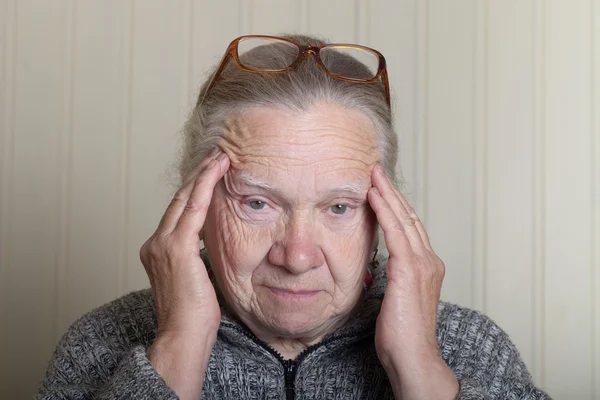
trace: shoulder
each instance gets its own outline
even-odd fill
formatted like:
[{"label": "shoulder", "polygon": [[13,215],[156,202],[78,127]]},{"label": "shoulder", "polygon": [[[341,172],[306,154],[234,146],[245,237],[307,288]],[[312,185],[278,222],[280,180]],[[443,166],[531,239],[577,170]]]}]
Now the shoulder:
[{"label": "shoulder", "polygon": [[507,334],[489,317],[482,312],[448,302],[440,301],[438,305],[438,327],[438,337],[462,339],[475,343],[484,334],[486,339],[501,338],[507,339]]},{"label": "shoulder", "polygon": [[452,303],[444,301],[440,301],[438,304],[438,324],[446,325],[461,324],[467,324],[474,327],[489,324],[495,324],[490,317],[479,311]]},{"label": "shoulder", "polygon": [[504,331],[490,318],[481,312],[446,302],[440,302],[438,306],[438,316],[437,337],[441,356],[459,380],[461,388],[459,398],[485,398],[512,399],[551,399],[548,395],[534,385],[532,378],[516,347],[510,339],[509,335]]},{"label": "shoulder", "polygon": [[437,336],[441,355],[458,377],[468,371],[480,370],[478,372],[489,371],[511,370],[514,375],[529,379],[529,374],[516,347],[511,340],[508,334],[489,317],[482,312],[446,302],[440,302],[438,306],[438,313]]},{"label": "shoulder", "polygon": [[[115,392],[125,398],[147,398],[148,393],[164,393],[168,392],[164,383],[153,369],[146,356],[146,350],[154,340],[156,333],[156,322],[154,302],[151,290],[147,289],[130,293],[90,311],[75,321],[63,336],[55,349],[38,392],[35,399],[82,398],[115,398]],[[134,393],[146,393],[146,397],[130,395]],[[147,382],[152,382],[150,389]]]},{"label": "shoulder", "polygon": [[438,305],[438,310],[437,333],[441,348],[446,347],[451,344],[453,348],[469,349],[474,350],[483,346],[488,346],[492,343],[509,341],[508,335],[489,317],[479,311],[464,307],[452,303],[440,301]]},{"label": "shoulder", "polygon": [[150,345],[156,335],[156,318],[153,297],[150,289],[145,289],[127,294],[88,312],[74,322],[63,336],[58,347],[64,351],[73,348],[89,348],[104,349],[108,351],[125,351],[137,344]]}]

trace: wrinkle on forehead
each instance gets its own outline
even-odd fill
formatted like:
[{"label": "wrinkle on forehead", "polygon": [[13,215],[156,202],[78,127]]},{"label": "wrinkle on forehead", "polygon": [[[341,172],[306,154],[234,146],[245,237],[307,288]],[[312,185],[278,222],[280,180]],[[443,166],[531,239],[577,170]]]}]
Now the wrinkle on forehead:
[{"label": "wrinkle on forehead", "polygon": [[371,168],[380,159],[374,126],[367,116],[359,111],[346,109],[332,104],[325,104],[304,112],[299,112],[269,108],[255,108],[232,116],[226,121],[223,149],[230,157],[234,170],[237,164],[251,163],[268,167],[274,164],[292,166],[313,166],[317,164],[332,162],[339,167],[343,164],[345,168]]},{"label": "wrinkle on forehead", "polygon": [[[277,189],[270,183],[258,178],[247,172],[236,173],[233,179],[234,183],[248,187],[255,188],[267,191],[276,191]],[[330,192],[344,192],[362,194],[366,193],[371,186],[355,182],[350,182],[334,186],[330,188]]]}]

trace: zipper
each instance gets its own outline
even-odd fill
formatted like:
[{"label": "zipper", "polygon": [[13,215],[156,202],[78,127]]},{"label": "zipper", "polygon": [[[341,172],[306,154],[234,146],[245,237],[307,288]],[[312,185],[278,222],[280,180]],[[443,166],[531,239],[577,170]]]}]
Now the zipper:
[{"label": "zipper", "polygon": [[293,400],[295,396],[295,386],[294,388],[295,381],[295,377],[297,369],[298,363],[293,360],[284,360],[284,368],[285,386],[286,400]]},{"label": "zipper", "polygon": [[260,339],[244,325],[239,326],[224,322],[220,323],[244,335],[273,355],[282,365],[284,369],[284,376],[286,400],[294,400],[295,396],[295,379],[298,368],[300,364],[308,355],[321,347],[331,343],[331,342],[355,336],[362,336],[373,329],[370,329],[356,333],[347,334],[328,338],[314,345],[310,346],[303,351],[294,359],[286,359],[276,350],[265,342]]}]

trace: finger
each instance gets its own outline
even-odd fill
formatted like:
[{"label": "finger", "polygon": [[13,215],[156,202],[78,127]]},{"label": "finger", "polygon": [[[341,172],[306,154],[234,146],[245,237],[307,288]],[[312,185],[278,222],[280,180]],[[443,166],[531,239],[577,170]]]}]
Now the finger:
[{"label": "finger", "polygon": [[391,208],[400,222],[401,222],[411,245],[415,252],[420,253],[425,252],[426,246],[417,226],[416,221],[409,213],[403,202],[400,200],[398,192],[384,172],[382,167],[379,165],[374,169],[372,181],[374,185],[378,190],[382,197],[389,203]]},{"label": "finger", "polygon": [[182,235],[182,237],[188,237],[193,234],[197,237],[204,224],[209,206],[212,198],[215,186],[229,168],[230,162],[228,157],[225,153],[221,153],[217,159],[211,162],[207,168],[195,181],[195,185],[183,212],[179,220],[175,229],[178,235]]},{"label": "finger", "polygon": [[425,245],[429,250],[432,250],[429,238],[425,228],[413,207],[409,204],[405,197],[395,188],[390,179],[385,173],[381,167],[381,170],[389,185],[393,189],[396,196],[400,200],[408,214],[415,222],[415,225],[418,230]]},{"label": "finger", "polygon": [[400,192],[396,191],[399,199],[403,204],[408,213],[412,218],[415,222],[415,225],[418,230],[422,240],[424,244],[427,249],[432,250],[429,238],[425,228],[420,219],[413,208],[409,204],[405,198]]},{"label": "finger", "polygon": [[387,201],[381,194],[376,187],[371,187],[368,192],[368,199],[372,209],[375,213],[379,224],[384,234],[384,238],[388,252],[391,257],[400,257],[404,255],[413,253],[413,249],[405,231],[404,227]]},{"label": "finger", "polygon": [[176,192],[174,196],[162,217],[157,229],[157,232],[166,233],[171,233],[175,228],[184,210],[194,187],[194,180],[202,171],[206,169],[209,163],[219,154],[219,149],[214,149],[211,154],[206,158],[187,175],[180,189]]},{"label": "finger", "polygon": [[[186,186],[190,183],[194,181],[195,178],[199,175],[201,171],[205,169],[212,160],[217,158],[223,151],[219,147],[215,147],[202,161],[202,162],[191,171],[184,177],[182,186]],[[192,186],[193,189],[193,183]]]}]

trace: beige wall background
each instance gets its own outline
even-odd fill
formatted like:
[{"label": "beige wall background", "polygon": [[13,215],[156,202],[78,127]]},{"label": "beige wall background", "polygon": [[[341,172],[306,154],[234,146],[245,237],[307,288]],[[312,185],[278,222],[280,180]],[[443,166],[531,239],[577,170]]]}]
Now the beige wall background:
[{"label": "beige wall background", "polygon": [[227,44],[237,35],[249,33],[310,32],[336,41],[366,44],[381,50],[388,60],[398,133],[401,141],[400,166],[408,183],[406,195],[425,223],[436,251],[448,266],[442,299],[484,311],[512,336],[538,385],[558,399],[600,399],[600,0],[327,0],[152,1],[0,0],[0,399],[28,398],[35,390],[61,334],[82,314],[126,292],[150,286],[138,257],[139,248],[154,230],[172,194],[167,167],[174,162],[182,124],[208,67],[219,61]]}]

